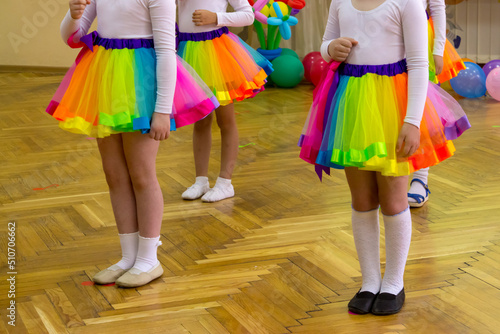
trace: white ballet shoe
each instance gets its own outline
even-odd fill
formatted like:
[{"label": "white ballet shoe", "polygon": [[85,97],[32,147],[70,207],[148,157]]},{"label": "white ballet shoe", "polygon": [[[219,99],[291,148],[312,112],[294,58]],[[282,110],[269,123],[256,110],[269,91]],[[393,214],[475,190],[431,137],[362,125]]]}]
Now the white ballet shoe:
[{"label": "white ballet shoe", "polygon": [[204,184],[196,183],[195,183],[191,186],[185,191],[183,192],[182,197],[185,200],[194,200],[199,198],[206,194],[210,189],[209,183],[208,182]]},{"label": "white ballet shoe", "polygon": [[223,200],[229,198],[234,197],[235,194],[233,185],[231,184],[231,180],[227,179],[223,179],[219,177],[214,187],[207,192],[202,198],[202,202],[215,202]]},{"label": "white ballet shoe", "polygon": [[156,265],[148,271],[144,272],[136,268],[132,268],[116,280],[116,285],[121,287],[130,288],[138,287],[143,286],[160,277],[163,273],[163,269],[159,261]]},{"label": "white ballet shoe", "polygon": [[103,285],[108,284],[115,283],[116,280],[124,274],[127,270],[123,269],[115,264],[97,273],[92,279],[94,283]]}]

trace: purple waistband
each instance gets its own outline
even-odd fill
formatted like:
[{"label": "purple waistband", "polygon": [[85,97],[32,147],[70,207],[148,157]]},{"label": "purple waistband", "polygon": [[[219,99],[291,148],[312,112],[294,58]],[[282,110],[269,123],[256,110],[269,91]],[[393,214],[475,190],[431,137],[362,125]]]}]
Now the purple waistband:
[{"label": "purple waistband", "polygon": [[106,49],[129,49],[150,48],[154,48],[154,43],[153,39],[123,39],[107,38],[103,38],[98,35],[97,31],[95,31],[90,34],[84,36],[79,40],[84,43],[92,50],[94,45],[102,46]]},{"label": "purple waistband", "polygon": [[226,27],[222,27],[222,28],[215,30],[206,32],[194,33],[187,33],[179,32],[178,37],[179,41],[201,41],[212,40],[221,36],[228,33],[229,29]]},{"label": "purple waistband", "polygon": [[390,77],[407,72],[407,66],[406,59],[404,59],[395,63],[380,65],[359,65],[349,64],[343,63],[339,68],[339,74],[347,76],[360,77],[368,73],[371,73],[379,75],[390,76]]}]

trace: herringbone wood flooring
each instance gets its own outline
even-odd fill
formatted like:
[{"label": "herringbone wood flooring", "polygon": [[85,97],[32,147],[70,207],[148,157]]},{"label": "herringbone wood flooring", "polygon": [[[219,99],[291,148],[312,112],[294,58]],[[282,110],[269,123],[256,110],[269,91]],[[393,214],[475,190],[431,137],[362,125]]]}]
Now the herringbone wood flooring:
[{"label": "herringbone wood flooring", "polygon": [[[457,156],[430,170],[431,201],[423,208],[413,211],[413,240],[406,272],[407,303],[400,314],[388,317],[356,316],[347,313],[347,302],[360,286],[360,274],[350,226],[349,192],[342,172],[336,171],[320,184],[311,167],[299,159],[297,141],[312,98],[312,87],[305,85],[292,90],[269,89],[253,100],[237,104],[241,148],[234,178],[236,198],[213,204],[181,201],[179,194],[192,183],[194,170],[191,151],[191,128],[181,129],[162,145],[158,161],[158,174],[165,197],[165,208],[159,257],[165,269],[164,277],[138,290],[86,285],[92,275],[120,259],[120,250],[105,181],[94,141],[59,130],[56,122],[43,112],[62,75],[21,73],[0,75],[0,207],[1,311],[0,332],[17,333],[383,333],[500,333],[500,172],[500,104],[488,98],[461,101],[474,127],[456,141]],[[7,224],[14,220],[17,227],[16,328],[7,324],[7,254]],[[212,182],[217,176],[220,140],[215,130],[210,175]]]}]

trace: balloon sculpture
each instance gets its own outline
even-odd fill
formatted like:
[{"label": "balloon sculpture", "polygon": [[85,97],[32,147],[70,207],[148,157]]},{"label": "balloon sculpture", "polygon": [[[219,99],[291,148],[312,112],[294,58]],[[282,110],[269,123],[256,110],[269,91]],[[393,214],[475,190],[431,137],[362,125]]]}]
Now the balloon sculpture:
[{"label": "balloon sculpture", "polygon": [[[305,0],[281,0],[277,1],[269,0],[248,0],[254,11],[256,20],[255,20],[254,24],[262,50],[274,50],[278,49],[282,38],[288,41],[291,37],[291,31],[290,27],[298,24],[298,19],[294,16],[299,13],[301,9],[305,7]],[[266,34],[263,28],[268,28],[266,41]]]},{"label": "balloon sculpture", "polygon": [[[292,33],[290,27],[298,24],[298,19],[295,17],[306,4],[304,0],[248,0],[254,10],[255,16],[254,26],[261,46],[258,50],[262,55],[272,62],[274,70],[270,77],[271,81],[280,87],[287,88],[296,87],[304,77],[304,68],[296,53],[289,49],[282,50],[279,46],[282,39],[287,40],[291,39]],[[264,30],[267,29],[267,34]]]}]

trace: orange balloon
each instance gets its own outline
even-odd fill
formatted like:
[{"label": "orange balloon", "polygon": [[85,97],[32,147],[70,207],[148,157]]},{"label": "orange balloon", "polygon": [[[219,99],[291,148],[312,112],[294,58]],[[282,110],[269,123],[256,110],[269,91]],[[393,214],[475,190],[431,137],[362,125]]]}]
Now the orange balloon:
[{"label": "orange balloon", "polygon": [[476,63],[476,62],[468,58],[462,58],[462,61],[465,62],[469,62]]}]

